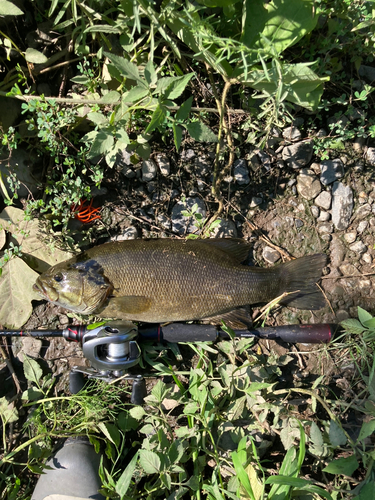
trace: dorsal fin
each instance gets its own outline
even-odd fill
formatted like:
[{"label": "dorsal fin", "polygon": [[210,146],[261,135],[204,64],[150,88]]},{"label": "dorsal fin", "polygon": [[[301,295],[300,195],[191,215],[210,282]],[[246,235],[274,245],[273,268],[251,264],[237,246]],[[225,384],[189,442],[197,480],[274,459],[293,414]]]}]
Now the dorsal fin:
[{"label": "dorsal fin", "polygon": [[238,263],[242,263],[248,256],[250,249],[249,243],[242,239],[238,238],[211,238],[209,239],[201,240],[201,243],[208,245],[214,246],[227,254],[231,257]]}]

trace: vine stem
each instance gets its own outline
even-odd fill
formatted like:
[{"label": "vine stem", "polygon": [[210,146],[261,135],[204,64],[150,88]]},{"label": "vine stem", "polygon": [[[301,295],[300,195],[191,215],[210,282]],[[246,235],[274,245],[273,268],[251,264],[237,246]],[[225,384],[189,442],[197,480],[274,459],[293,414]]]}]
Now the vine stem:
[{"label": "vine stem", "polygon": [[[31,100],[61,103],[71,105],[95,104],[108,107],[112,106],[116,106],[122,103],[121,99],[112,103],[105,102],[99,98],[98,100],[92,99],[62,98],[58,97],[45,97],[30,95],[26,95],[16,94],[14,95],[4,91],[0,91],[0,96],[13,98],[20,100],[24,102],[30,102]],[[195,112],[210,113],[218,113],[218,108],[195,107],[191,107],[191,111]],[[248,113],[248,112],[241,109],[228,109],[227,112],[233,114],[240,115],[244,115]],[[180,108],[180,106],[165,106],[171,111],[178,111]]]},{"label": "vine stem", "polygon": [[[229,121],[224,117],[227,112],[229,117],[230,110],[225,108],[227,107],[226,102],[228,93],[232,85],[239,82],[234,79],[225,80],[223,91],[220,99],[213,76],[211,67],[207,64],[206,65],[207,72],[210,80],[212,90],[216,103],[220,119],[219,123],[218,140],[214,164],[213,182],[211,191],[218,203],[218,209],[206,224],[207,228],[211,225],[223,211],[224,205],[220,189],[221,182],[224,176],[230,169],[234,161],[234,145],[229,123]],[[220,173],[219,166],[220,156],[222,149],[224,134],[229,148],[229,158],[227,163]]]}]

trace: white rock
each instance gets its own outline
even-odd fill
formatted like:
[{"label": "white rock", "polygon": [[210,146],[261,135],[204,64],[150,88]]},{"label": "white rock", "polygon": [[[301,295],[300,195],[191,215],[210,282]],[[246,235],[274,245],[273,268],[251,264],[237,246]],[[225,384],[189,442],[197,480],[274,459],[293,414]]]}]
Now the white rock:
[{"label": "white rock", "polygon": [[368,222],[367,220],[364,220],[359,223],[357,228],[358,234],[362,234],[367,228],[369,223]]},{"label": "white rock", "polygon": [[362,255],[362,260],[367,264],[371,265],[373,260],[371,255],[367,252]]},{"label": "white rock", "polygon": [[344,234],[344,238],[348,244],[354,243],[354,242],[356,239],[357,235],[356,231],[354,231]]},{"label": "white rock", "polygon": [[349,246],[350,250],[358,254],[362,254],[366,252],[367,251],[367,247],[362,241],[358,241]]}]

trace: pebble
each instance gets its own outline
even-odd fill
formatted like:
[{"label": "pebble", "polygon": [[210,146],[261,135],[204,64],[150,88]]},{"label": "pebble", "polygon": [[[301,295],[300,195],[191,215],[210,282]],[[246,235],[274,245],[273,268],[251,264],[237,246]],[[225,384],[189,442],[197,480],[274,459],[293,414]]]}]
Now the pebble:
[{"label": "pebble", "polygon": [[331,207],[332,200],[332,196],[330,192],[326,191],[322,191],[315,199],[314,202],[317,206],[325,210],[329,210]]},{"label": "pebble", "polygon": [[304,225],[303,221],[302,220],[297,218],[294,222],[295,226],[297,229],[303,227]]},{"label": "pebble", "polygon": [[297,142],[290,145],[284,147],[282,153],[282,159],[287,162],[290,167],[296,169],[302,168],[306,166],[311,160],[313,153],[313,140],[307,140],[305,141]]},{"label": "pebble", "polygon": [[332,220],[334,225],[337,230],[345,230],[349,225],[352,214],[353,208],[353,193],[350,187],[345,185],[338,181],[333,183],[332,192],[333,196],[332,207]]},{"label": "pebble", "polygon": [[123,232],[117,235],[112,239],[110,240],[115,241],[120,241],[137,239],[138,237],[138,231],[136,227],[131,226],[127,228],[123,231]]},{"label": "pebble", "polygon": [[333,233],[333,224],[331,223],[326,222],[318,225],[317,228],[318,233],[322,235],[325,234],[329,234]]},{"label": "pebble", "polygon": [[350,231],[352,232],[345,233],[344,236],[345,241],[349,244],[354,243],[354,240],[355,242],[357,236],[357,232],[355,231]]},{"label": "pebble", "polygon": [[353,264],[346,262],[347,263],[343,263],[339,268],[339,269],[342,274],[342,275],[347,276],[355,274],[358,274],[358,270]]},{"label": "pebble", "polygon": [[368,147],[366,153],[366,159],[370,165],[375,166],[375,147]]},{"label": "pebble", "polygon": [[163,214],[159,214],[157,217],[157,221],[159,226],[160,226],[164,229],[169,230],[171,229],[171,221]]},{"label": "pebble", "polygon": [[310,208],[312,216],[315,218],[318,218],[320,214],[320,210],[317,206],[313,205]]},{"label": "pebble", "polygon": [[315,174],[313,170],[303,168],[300,171],[300,173],[297,178],[297,191],[303,198],[307,200],[311,200],[317,197],[321,191],[322,187],[320,182],[318,178]]},{"label": "pebble", "polygon": [[276,250],[268,246],[265,246],[262,253],[263,258],[267,263],[272,264],[276,263],[280,258],[281,257],[279,252]]},{"label": "pebble", "polygon": [[339,159],[332,160],[326,160],[321,163],[321,175],[320,180],[322,184],[326,186],[343,177],[344,173],[344,167],[343,162]]},{"label": "pebble", "polygon": [[167,155],[163,153],[160,153],[156,155],[156,161],[159,167],[160,171],[163,176],[168,176],[170,173],[170,162]]},{"label": "pebble", "polygon": [[145,183],[152,180],[156,177],[157,173],[157,168],[156,164],[153,160],[149,159],[150,160],[144,160],[142,163],[142,179]]},{"label": "pebble", "polygon": [[367,251],[367,246],[361,241],[357,241],[349,246],[350,250],[356,253],[361,255]]},{"label": "pebble", "polygon": [[245,185],[250,183],[249,171],[248,170],[247,161],[243,159],[239,159],[234,162],[233,167],[234,177],[236,181],[239,185]]},{"label": "pebble", "polygon": [[129,179],[132,179],[136,177],[136,173],[131,168],[126,165],[125,165],[122,170],[123,174]]},{"label": "pebble", "polygon": [[336,313],[336,318],[338,323],[339,323],[349,318],[349,313],[345,310],[341,309],[343,310],[338,310]]},{"label": "pebble", "polygon": [[369,203],[365,203],[358,208],[355,213],[355,219],[363,219],[365,218],[372,212],[372,208],[370,204]]},{"label": "pebble", "polygon": [[213,237],[218,238],[236,238],[238,235],[237,228],[235,224],[232,220],[221,220],[220,223],[215,229],[212,234]]},{"label": "pebble", "polygon": [[359,223],[357,228],[358,234],[362,234],[367,228],[369,224],[370,223],[366,220],[364,220]]},{"label": "pebble", "polygon": [[252,197],[251,200],[250,204],[250,208],[254,208],[258,206],[263,202],[263,198],[259,197]]},{"label": "pebble", "polygon": [[194,158],[195,157],[195,153],[193,149],[187,149],[181,153],[180,158],[182,161],[186,162]]},{"label": "pebble", "polygon": [[319,223],[320,222],[326,222],[330,220],[331,216],[328,212],[322,211],[321,212],[318,218]]},{"label": "pebble", "polygon": [[373,260],[371,254],[370,254],[367,252],[365,252],[362,256],[362,260],[367,264],[371,265]]},{"label": "pebble", "polygon": [[285,139],[289,141],[297,141],[301,139],[301,133],[299,129],[297,127],[291,126],[292,127],[288,127],[283,130],[282,135],[284,138]]}]

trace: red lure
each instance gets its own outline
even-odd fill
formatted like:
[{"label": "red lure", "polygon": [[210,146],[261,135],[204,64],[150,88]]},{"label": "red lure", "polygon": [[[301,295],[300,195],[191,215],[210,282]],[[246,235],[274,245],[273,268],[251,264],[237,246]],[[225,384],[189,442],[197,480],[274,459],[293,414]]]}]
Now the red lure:
[{"label": "red lure", "polygon": [[95,208],[92,206],[93,202],[92,198],[89,203],[85,200],[81,200],[78,205],[74,204],[72,205],[71,209],[75,214],[73,216],[81,222],[86,224],[92,222],[97,219],[101,218],[98,212],[100,212],[100,208]]}]

